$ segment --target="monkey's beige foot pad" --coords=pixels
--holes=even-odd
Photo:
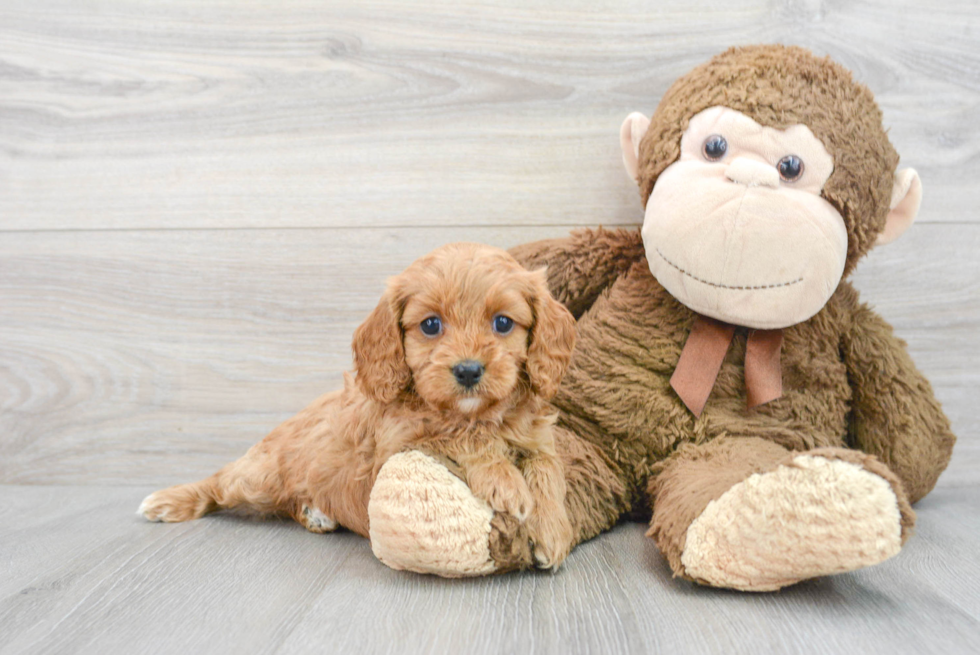
[[[880,562],[898,553],[902,544],[902,520],[896,495],[888,481],[854,463],[810,455],[799,455],[787,464],[765,473],[753,475],[734,486],[708,505],[688,529],[681,561],[690,576],[709,585],[751,591],[771,591],[809,578],[853,570]]]
[[[370,527],[369,533],[373,551],[377,558],[393,569],[435,574],[446,577],[478,576],[495,572],[496,565],[491,555],[489,542],[493,512],[486,502],[474,496],[466,484],[435,459],[416,450],[392,456],[380,470],[372,491],[368,507]]]

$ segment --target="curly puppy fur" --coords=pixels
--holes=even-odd
[[[555,418],[547,401],[555,394],[574,347],[574,318],[548,293],[544,271],[529,272],[503,250],[474,244],[449,244],[416,261],[405,272],[391,279],[378,306],[355,332],[353,343],[356,377],[346,374],[344,389],[324,395],[276,429],[239,459],[203,481],[168,488],[149,495],[139,510],[149,520],[173,522],[191,520],[218,509],[240,508],[261,513],[288,515],[313,532],[326,532],[341,526],[368,537],[368,499],[379,469],[391,455],[413,447],[453,459],[474,493],[486,500],[492,509],[523,520],[541,566],[556,567],[571,549],[572,531],[565,508],[565,473],[555,451],[552,428]],[[477,362],[483,368],[478,382],[467,387],[453,371],[462,362]],[[422,332],[421,323],[435,316],[441,327],[435,336]],[[494,318],[502,315],[512,320],[508,330],[499,330]]]

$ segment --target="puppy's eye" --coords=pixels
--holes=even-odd
[[[514,329],[514,321],[510,318],[504,315],[498,315],[493,318],[492,324],[494,332],[501,335],[509,334]]]
[[[442,326],[441,319],[437,316],[432,316],[423,320],[420,325],[420,329],[426,336],[433,337],[438,336],[442,331]]]

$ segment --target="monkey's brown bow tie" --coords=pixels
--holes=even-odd
[[[709,396],[735,333],[736,326],[698,314],[672,377],[670,383],[685,404],[696,417],[700,415]],[[750,330],[747,338],[744,368],[747,394],[747,407],[752,408],[779,398],[782,394],[782,382],[780,362],[780,354],[783,337],[781,329],[771,330]]]

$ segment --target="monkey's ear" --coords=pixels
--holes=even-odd
[[[355,331],[352,344],[355,366],[357,371],[356,382],[361,391],[371,399],[384,404],[392,402],[411,381],[411,371],[405,359],[400,322],[401,317],[396,305],[396,281],[391,281],[379,303],[369,316]]]
[[[890,205],[890,210],[887,216],[884,230],[878,236],[876,245],[885,245],[896,239],[907,230],[915,220],[920,206],[922,195],[922,186],[917,172],[909,167],[896,172]]]
[[[639,145],[650,124],[650,119],[638,112],[633,112],[626,118],[621,127],[620,137],[623,160],[627,173],[634,182],[638,182],[638,167]]]

